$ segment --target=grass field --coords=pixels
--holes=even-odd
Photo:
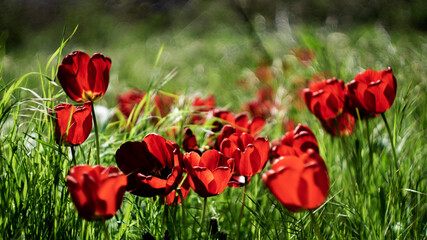
[[[112,59],[109,88],[104,97],[94,106],[105,106],[111,114],[100,120],[100,141],[101,165],[116,165],[114,156],[118,148],[126,141],[140,141],[146,134],[155,132],[181,145],[183,130],[180,126],[189,126],[188,115],[191,96],[214,94],[218,108],[226,108],[236,113],[240,112],[243,104],[254,97],[261,84],[253,74],[263,54],[243,23],[222,22],[207,24],[213,15],[224,14],[220,8],[205,12],[191,22],[160,31],[155,31],[143,24],[118,23],[108,31],[93,32],[98,38],[89,41],[88,29],[81,24],[68,42],[64,42],[73,32],[74,26],[66,28],[61,45],[61,30],[47,30],[28,40],[19,48],[8,51],[8,46],[1,44],[0,93],[0,158],[1,177],[0,184],[0,239],[94,239],[105,238],[101,222],[89,222],[79,218],[66,187],[66,177],[73,164],[69,148],[57,145],[54,137],[55,127],[48,111],[61,102],[70,102],[56,79],[57,66],[65,55],[77,49],[90,53],[101,52]],[[276,75],[272,85],[277,92],[276,99],[281,104],[278,113],[267,120],[267,124],[261,135],[268,136],[270,140],[280,139],[286,132],[282,124],[287,119],[310,126],[319,142],[320,153],[328,168],[331,184],[326,202],[313,212],[324,239],[427,239],[427,156],[426,143],[427,116],[425,111],[427,102],[427,34],[414,31],[389,31],[378,25],[357,26],[347,30],[326,26],[289,25],[285,20],[277,22],[274,29],[267,27],[260,17],[254,25],[266,50],[273,59],[272,65]],[[229,239],[235,239],[242,202],[243,188],[227,188],[222,194],[208,198],[205,219],[201,220],[203,199],[192,191],[181,206],[163,206],[158,199],[144,198],[127,193],[120,209],[114,217],[106,222],[111,239],[140,239],[148,232],[158,240],[164,237],[166,229],[172,239],[216,239],[207,232],[208,221],[214,216],[218,221],[220,231],[226,233]],[[384,115],[391,129],[391,139],[381,116],[368,121],[357,121],[353,134],[347,137],[332,137],[323,130],[322,126],[305,106],[298,93],[315,73],[324,72],[348,82],[365,69],[381,70],[392,67],[398,88],[394,104]],[[239,236],[243,239],[313,239],[317,237],[308,210],[294,213],[285,209],[266,188],[260,173],[254,176],[247,188]],[[117,111],[116,95],[134,87],[153,93],[160,91],[180,100],[169,114],[157,123],[143,118],[130,129],[124,130],[123,123],[112,117]],[[95,135],[93,131],[86,142],[76,148],[77,164],[95,164]],[[307,65],[300,64],[293,51],[301,47],[312,50],[316,57]],[[190,126],[200,140],[204,137],[206,126]],[[178,137],[171,139],[168,130],[177,126]],[[106,18],[106,26],[114,21]],[[268,162],[263,172],[271,168]],[[393,145],[396,151],[396,159],[393,155]]]

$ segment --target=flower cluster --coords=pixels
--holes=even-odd
[[[329,133],[335,136],[346,135],[352,134],[355,126],[355,119],[374,117],[390,108],[394,101],[396,94],[397,87],[396,80],[390,68],[378,72],[370,69],[356,75],[355,79],[347,84],[340,80],[333,78],[311,83],[308,88],[303,91],[303,98],[308,108],[320,121],[325,130]]]
[[[97,166],[80,165],[72,166],[66,179],[71,198],[82,218],[90,221],[108,219],[115,215],[122,203],[125,192],[141,197],[159,198],[162,204],[171,205],[183,203],[192,190],[203,198],[219,195],[228,187],[246,187],[254,176],[268,168],[261,176],[264,184],[278,200],[290,211],[319,208],[327,198],[330,187],[330,179],[326,164],[319,152],[319,145],[313,131],[307,126],[300,124],[296,126],[290,119],[286,124],[289,131],[280,138],[271,142],[267,136],[262,136],[266,131],[264,127],[277,113],[281,103],[276,99],[273,82],[276,76],[271,66],[264,64],[255,70],[254,74],[261,84],[257,93],[257,97],[243,106],[244,112],[235,114],[227,110],[217,109],[214,95],[203,97],[198,96],[179,101],[169,95],[148,93],[134,89],[117,96],[119,117],[135,122],[141,112],[156,119],[161,119],[169,114],[174,104],[187,101],[188,118],[184,119],[179,127],[172,129],[164,137],[157,133],[150,133],[141,139],[123,142],[114,155],[118,168],[99,166],[99,147],[97,127],[93,104],[103,96],[108,88],[111,59],[98,53],[90,57],[85,53],[77,51],[66,56],[58,69],[57,77],[67,96],[76,102],[84,104],[78,108],[69,103],[63,103],[54,107],[56,142],[71,147],[74,156],[74,147],[88,140],[94,124],[98,161]],[[302,92],[302,97],[309,110],[319,120],[326,131],[335,136],[352,135],[356,119],[374,117],[390,108],[396,96],[397,85],[392,70],[388,69],[381,71],[368,70],[357,75],[354,80],[347,84],[336,78],[330,78],[310,83]],[[304,66],[315,60],[315,53],[305,49],[298,49],[293,52]],[[200,125],[204,129],[204,135],[196,135]],[[203,141],[198,141],[197,137],[204,137]]]

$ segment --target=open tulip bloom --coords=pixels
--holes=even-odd
[[[187,170],[189,183],[191,187],[196,193],[202,197],[208,197],[217,195],[223,192],[227,185],[234,171],[234,159],[226,157],[221,153],[216,150],[209,150],[204,152],[202,156],[195,152],[185,153],[183,160],[184,164]]]
[[[329,192],[330,182],[328,172],[325,164],[322,158],[314,150],[310,149],[305,153],[300,156],[289,156],[281,157],[274,162],[270,170],[263,174],[263,181],[274,196],[289,210],[294,212],[304,209],[314,209],[320,206],[325,200]]]
[[[92,57],[85,53],[80,51],[74,51],[66,56],[63,60],[61,65],[59,66],[57,76],[61,85],[68,97],[77,102],[84,102],[89,101],[94,102],[101,98],[105,93],[109,84],[109,75],[111,64],[111,59],[99,53],[95,53]]]
[[[355,79],[347,84],[351,104],[359,109],[359,111],[370,113],[372,115],[379,113],[383,113],[390,108],[394,101],[397,89],[397,84],[391,68],[389,68],[378,72],[370,69],[356,75]]]
[[[268,159],[269,148],[269,140],[265,138],[259,137],[255,139],[253,136],[247,133],[244,133],[239,136],[237,133],[233,133],[233,134],[223,140],[220,147],[221,151],[226,157],[230,158],[234,158],[235,164],[235,168],[234,172],[238,175],[250,177],[256,174],[261,171],[264,167]]]
[[[180,164],[182,160],[182,155],[176,143],[171,141],[167,141],[160,135],[152,133],[145,136],[141,142],[126,142],[116,151],[116,161],[118,166],[128,177],[128,185],[127,190],[133,194],[144,197],[152,197],[158,195],[165,196],[175,189],[181,181],[182,177],[182,168]]]
[[[88,165],[79,165],[71,168],[68,176],[67,177],[67,185],[73,202],[76,207],[79,214],[82,218],[89,221],[98,220],[104,220],[109,219],[114,216],[121,205],[127,184],[127,178],[125,174],[120,173],[118,169],[112,166],[108,167],[99,166],[99,165],[93,167]]]
[[[71,103],[66,103],[60,104],[54,107],[54,111],[56,116],[55,123],[55,137],[58,144],[64,143],[66,145],[73,146],[82,144],[88,137],[92,129],[92,102],[86,102],[83,106],[75,108]]]

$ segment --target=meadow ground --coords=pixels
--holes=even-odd
[[[85,221],[79,218],[66,187],[66,175],[73,164],[69,148],[57,145],[54,138],[55,128],[48,111],[61,102],[70,102],[56,79],[57,66],[65,55],[76,49],[90,53],[101,52],[112,59],[109,88],[104,97],[96,103],[100,121],[101,165],[116,165],[115,152],[124,142],[141,140],[146,134],[155,132],[181,145],[183,138],[183,126],[190,126],[198,139],[203,139],[209,128],[209,123],[202,125],[189,125],[190,102],[195,93],[204,96],[214,94],[218,108],[228,109],[236,113],[241,112],[244,103],[254,98],[257,90],[263,84],[254,73],[264,55],[253,35],[248,34],[247,27],[243,22],[231,23],[225,20],[210,24],[209,20],[222,15],[225,9],[214,9],[205,12],[193,21],[158,31],[144,24],[115,23],[113,19],[105,18],[99,29],[89,30],[83,25],[79,26],[72,37],[65,43],[74,30],[74,26],[65,29],[63,36],[58,28],[47,29],[28,39],[19,48],[7,49],[2,34],[0,80],[1,101],[0,106],[0,166],[1,170],[0,191],[0,235],[5,239],[98,239],[104,236],[102,223]],[[358,26],[345,30],[329,25],[321,26],[289,25],[285,18],[277,20],[273,29],[265,24],[265,19],[256,18],[254,26],[268,55],[273,59],[269,64],[274,72],[274,79],[269,83],[276,92],[275,100],[280,103],[276,113],[269,118],[261,136],[268,136],[270,140],[280,139],[286,132],[284,125],[288,120],[309,126],[317,138],[320,153],[328,168],[331,183],[328,198],[313,213],[324,239],[427,239],[427,158],[426,141],[427,117],[426,113],[427,95],[427,35],[413,30],[390,31],[378,24]],[[225,232],[230,240],[235,238],[241,209],[243,188],[226,188],[222,194],[208,198],[204,222],[201,222],[203,199],[192,191],[181,206],[163,206],[158,199],[137,197],[126,192],[123,203],[116,215],[105,223],[112,239],[138,239],[148,232],[158,239],[164,237],[166,229],[172,238],[189,239],[201,237],[216,239],[208,233],[208,222],[213,216],[217,219],[220,232]],[[353,134],[345,137],[331,137],[318,121],[308,110],[298,93],[316,73],[322,73],[349,82],[359,73],[367,69],[382,70],[391,66],[397,81],[397,95],[392,107],[381,116],[365,121],[357,121]],[[260,173],[255,175],[247,187],[239,236],[243,239],[315,239],[313,220],[307,210],[296,213],[286,210],[266,188]],[[129,128],[117,116],[117,95],[134,87],[155,94],[160,92],[178,99],[168,115],[152,122],[148,107],[136,124]],[[95,135],[92,131],[88,139],[75,149],[77,164],[95,164]],[[316,56],[303,63],[294,53],[302,48],[311,50]],[[176,129],[176,138],[169,133],[172,128]],[[267,171],[272,164],[267,163],[263,172]],[[91,33],[102,38],[90,39]],[[389,136],[386,121],[391,129]]]

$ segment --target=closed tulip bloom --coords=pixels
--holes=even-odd
[[[92,102],[86,102],[83,106],[75,108],[71,103],[66,103],[60,104],[54,107],[54,111],[56,116],[55,121],[55,137],[58,144],[62,143],[69,146],[74,146],[79,145],[85,141],[88,137],[91,131],[92,127]]]
[[[289,210],[294,212],[305,209],[314,209],[320,206],[325,200],[329,192],[330,182],[328,172],[325,164],[322,158],[314,151],[311,149],[307,152],[300,156],[291,156],[281,157],[274,162],[270,170],[263,174],[263,182],[277,199]]]
[[[67,185],[73,202],[76,207],[79,214],[82,218],[89,221],[98,220],[104,220],[109,219],[114,216],[121,205],[127,184],[127,178],[125,174],[120,173],[118,169],[112,166],[108,167],[99,166],[99,165],[93,167],[88,165],[79,165],[71,168],[68,176],[67,177]]]
[[[209,150],[204,152],[202,156],[195,152],[186,153],[183,160],[189,176],[189,183],[191,187],[196,193],[202,197],[208,197],[217,195],[223,192],[227,185],[234,171],[234,160],[226,157],[221,153],[216,150]]]
[[[220,148],[222,153],[227,157],[234,158],[235,164],[235,174],[247,177],[251,177],[261,171],[264,167],[268,159],[269,149],[269,140],[265,138],[259,137],[255,139],[252,135],[245,133],[241,134],[240,136],[235,133],[230,136],[222,141]]]
[[[318,153],[318,144],[316,139],[313,133],[309,127],[304,125],[298,124],[296,128],[292,131],[287,132],[277,144],[272,147],[272,153],[273,157],[277,158],[281,156],[285,156],[294,155],[299,156],[308,151],[308,149],[312,149]]]
[[[182,167],[179,165],[182,160],[182,154],[176,144],[171,141],[167,141],[161,136],[157,134],[149,134],[140,142],[126,142],[117,150],[115,158],[118,166],[128,177],[128,183],[127,190],[133,194],[144,197],[152,197],[158,195],[165,196],[175,189],[181,181],[182,177]]]
[[[105,93],[108,87],[109,81],[109,75],[111,64],[111,59],[99,53],[95,53],[92,57],[85,53],[80,51],[75,51],[65,57],[58,69],[57,77],[61,85],[68,97],[77,102],[83,102],[90,101],[94,102],[101,98]]]
[[[359,110],[374,114],[378,113],[382,113],[389,109],[393,103],[395,99],[397,88],[397,83],[390,67],[389,68],[378,72],[370,69],[356,75],[355,79],[347,84],[350,100],[355,107],[359,108]]]
[[[303,91],[304,100],[308,108],[315,116],[321,120],[326,120],[334,118],[343,111],[344,107],[345,99],[345,85],[343,81],[335,78],[327,79],[319,82],[313,83],[308,88]]]

